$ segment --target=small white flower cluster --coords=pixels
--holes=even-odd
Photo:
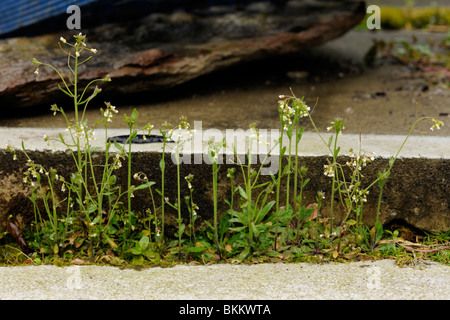
[[[189,130],[190,126],[191,125],[187,122],[187,118],[184,116],[180,116],[180,121],[178,125],[178,131],[177,144],[178,146],[182,146],[185,142],[191,140],[195,131],[196,130]]]
[[[54,112],[53,113],[54,117],[57,113],[57,112],[61,112],[61,111],[56,104],[52,104],[50,110]]]
[[[51,183],[62,182],[61,189],[62,192],[66,191],[65,180],[63,176],[59,175],[55,169],[51,168],[47,170],[41,165],[34,163],[34,160],[28,159],[26,164],[28,168],[24,175],[23,182],[29,184],[34,187],[36,186],[36,182],[40,184],[40,175],[42,174],[50,178]]]
[[[118,153],[116,153],[113,164],[113,169],[117,170],[118,168],[119,170],[122,166],[121,158],[122,159],[125,157],[122,154]]]
[[[143,140],[146,140],[146,135],[149,135],[150,137],[151,133],[151,132],[154,127],[155,126],[149,123],[142,129],[147,132],[146,133],[146,134],[143,135]]]
[[[317,198],[320,202],[320,200],[324,200],[325,198],[325,192],[321,191],[318,191],[317,194]]]
[[[430,127],[430,130],[433,131],[434,131],[435,127],[438,130],[440,130],[441,126],[442,126],[445,124],[441,121],[436,119],[432,119],[433,123],[434,122],[433,126]]]
[[[376,155],[375,152],[372,152],[368,155],[367,155],[363,153],[355,154],[351,148],[349,151],[350,154],[349,154],[352,159],[350,162],[346,162],[346,166],[352,167],[359,171],[368,164],[374,160]]]
[[[69,43],[65,38],[61,36],[59,40],[60,40],[59,44],[64,53],[70,54],[68,55],[77,59],[80,57],[81,53],[83,50],[87,50],[94,54],[97,53],[97,49],[93,48],[87,48],[85,41],[86,36],[81,33],[77,34],[79,35],[74,35],[75,40],[77,41],[73,44]],[[73,55],[68,52],[64,51],[61,46],[61,42],[62,43],[71,47],[75,49],[75,54]],[[42,64],[47,65],[45,64],[40,62],[35,58],[33,58],[33,65],[37,65],[37,69],[33,72],[37,75],[39,74],[39,66]],[[105,79],[105,81],[109,81],[107,80]]]
[[[327,132],[328,132],[334,128],[336,133],[339,135],[341,135],[343,130],[345,129],[344,120],[339,118],[334,121],[330,123],[333,125],[327,127]]]
[[[214,143],[214,137],[213,137],[209,139],[208,144],[208,156],[211,162],[214,163],[218,163],[218,159],[219,155],[220,154],[223,147],[226,146],[225,138],[220,141],[216,143]]]
[[[324,165],[324,175],[328,176],[329,177],[334,177],[335,174],[334,169],[334,165],[328,164],[329,165]]]
[[[359,184],[355,186],[354,185],[350,185],[348,188],[348,194],[351,195],[350,197],[353,202],[356,203],[363,202],[367,202],[367,195],[369,194],[369,190],[363,189],[362,191],[359,187]]]
[[[185,179],[188,184],[188,188],[191,189],[192,189],[192,181],[194,177],[192,174],[187,175],[189,176],[185,176]]]
[[[71,135],[79,139],[84,139],[85,143],[89,143],[89,140],[94,141],[95,139],[95,130],[86,126],[81,123],[78,123],[80,124],[74,126],[74,127],[69,125],[65,130],[65,131],[70,132]]]
[[[250,127],[251,134],[250,137],[251,141],[254,140],[255,140],[260,144],[261,142],[260,133],[258,129],[257,127],[256,129],[256,124],[251,124]]]
[[[293,125],[293,120],[308,116],[310,111],[310,107],[301,99],[293,97],[288,97],[284,95],[280,95],[279,98],[283,100],[278,100],[279,107],[278,109],[283,126],[283,131],[287,131],[289,126]],[[289,103],[290,101],[292,101],[290,106]]]
[[[133,175],[133,178],[138,181],[148,182],[148,179],[145,173],[141,172],[138,172]]]
[[[106,108],[106,110],[100,109],[106,122],[112,122],[114,115],[118,113],[118,111],[115,106],[111,105],[111,103],[109,102],[105,102]]]
[[[96,52],[97,54],[97,49],[93,48],[87,48],[85,41],[86,35],[84,35],[81,33],[77,34],[79,35],[74,35],[75,40],[76,38],[76,42],[75,44],[71,44],[67,42],[67,41],[64,37],[60,37],[60,41],[64,44],[74,47],[76,51],[75,52],[75,56],[78,57],[80,56],[81,52],[85,49],[95,54]]]
[[[10,144],[6,144],[6,149],[8,152],[12,152],[13,154],[13,159],[14,161],[17,160],[17,156],[15,152],[15,150]]]

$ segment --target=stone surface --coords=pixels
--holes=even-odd
[[[228,300],[214,303],[214,312],[212,318],[230,316],[229,310],[225,310],[225,305],[252,305],[257,304],[268,305],[273,317],[281,318],[281,314],[288,316],[298,311],[299,301],[278,305],[271,300],[450,300],[450,267],[439,263],[425,260],[415,260],[410,266],[398,267],[393,260],[381,260],[334,264],[284,263],[245,265],[228,264],[207,266],[197,266],[181,265],[170,268],[146,268],[140,271],[129,269],[121,270],[116,267],[94,265],[61,267],[47,265],[18,267],[0,267],[0,299],[35,300],[59,299],[78,300],[125,300],[130,299],[145,300],[172,300],[168,308],[160,301],[155,304],[155,308],[163,310],[166,316],[177,318],[185,317],[179,315],[181,308],[188,305],[206,307],[214,300]],[[245,303],[238,300],[258,300]],[[264,307],[261,307],[261,318],[269,314],[262,314]],[[105,308],[100,311],[104,317]],[[108,308],[112,313],[117,309]],[[401,314],[406,312],[402,308]]]
[[[94,79],[110,74],[113,80],[104,89],[106,95],[111,96],[142,92],[150,92],[173,87],[199,77],[230,66],[255,60],[296,52],[314,47],[340,36],[360,22],[365,14],[364,1],[313,1],[289,1],[282,5],[275,5],[267,2],[253,3],[243,7],[216,7],[190,12],[154,13],[138,21],[104,25],[82,31],[87,34],[89,46],[98,49],[98,53],[89,63],[88,69],[85,65],[79,68],[79,79],[85,84]],[[70,40],[71,35],[67,33],[45,35],[32,38],[13,38],[0,41],[0,75],[2,79],[0,86],[0,107],[5,108],[55,103],[66,97],[58,90],[59,78],[50,68],[41,67],[37,77],[33,72],[32,58],[51,64],[58,68],[66,67],[67,59],[56,44],[61,35]]]
[[[430,232],[447,232],[450,228],[450,151],[447,147],[450,143],[448,137],[429,137],[411,136],[405,145],[391,172],[383,193],[380,219],[383,224],[402,224]],[[189,194],[189,190],[183,177],[193,173],[194,201],[199,207],[199,220],[213,220],[213,200],[211,170],[206,153],[207,143],[212,132],[195,132],[193,142],[185,145],[181,168],[181,187],[182,197]],[[18,160],[12,162],[12,154],[0,148],[0,161],[3,165],[0,171],[0,223],[4,226],[10,213],[25,226],[34,219],[32,202],[28,199],[30,187],[22,182],[23,173],[26,169],[26,158],[17,152]],[[71,165],[73,161],[62,145],[57,145],[53,153],[42,138],[45,133],[52,138],[57,138],[59,133],[67,134],[58,129],[10,128],[0,128],[0,136],[4,142],[20,149],[23,140],[30,157],[38,164],[56,169],[60,175],[67,177],[76,170]],[[327,149],[316,134],[304,133],[300,145],[300,163],[308,168],[307,175],[311,180],[303,191],[303,205],[314,203],[317,191],[324,191],[327,195],[320,215],[329,216],[331,178],[324,175],[324,166],[329,158]],[[362,184],[366,186],[377,178],[377,173],[387,167],[389,157],[396,154],[405,137],[399,136],[365,135],[362,139],[364,152],[368,153],[374,151],[377,155],[376,160],[362,170],[363,175]],[[161,143],[133,145],[132,173],[144,172],[150,180],[156,182],[155,188],[160,189],[161,176],[159,165],[162,147]],[[225,212],[229,207],[222,201],[229,198],[230,182],[226,176],[228,167],[234,166],[228,162],[231,151],[229,149],[219,172],[218,183],[219,214]],[[166,196],[173,201],[177,196],[176,168],[169,152],[166,156]],[[365,224],[374,225],[378,196],[378,186],[373,186],[364,207],[363,219]],[[340,137],[341,156],[339,163],[346,164],[350,147],[356,150],[360,136],[347,134]],[[147,190],[135,193],[133,200],[133,207],[136,212],[144,212],[151,205]],[[175,231],[177,212],[167,207],[166,220],[169,232]],[[122,168],[115,173],[122,188],[126,188],[127,172],[125,163]],[[278,148],[276,148],[267,160],[274,168],[278,167]],[[335,218],[339,221],[344,214],[340,201],[336,198],[335,207]],[[232,138],[238,143],[249,136],[249,132],[226,136],[226,139]],[[252,147],[255,155],[261,154],[265,157],[263,144],[257,149]],[[111,129],[107,132],[112,136],[123,134],[123,130]],[[239,167],[234,182],[243,186]],[[244,154],[245,144],[238,144],[238,154]],[[262,137],[262,141],[274,141],[275,135],[269,137]],[[269,175],[261,176],[260,182],[270,179]],[[97,130],[96,137],[104,136],[104,132]],[[183,217],[188,217],[187,209],[183,207]],[[93,145],[101,147],[100,137]],[[263,159],[258,156],[258,165]],[[282,185],[282,193],[287,189]],[[66,196],[60,193],[61,199]],[[191,163],[186,163],[188,157]],[[328,141],[326,133],[324,137]]]

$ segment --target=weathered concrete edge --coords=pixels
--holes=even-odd
[[[450,160],[449,151],[450,139],[446,137],[431,137],[411,136],[405,144],[386,184],[381,204],[380,220],[384,224],[401,222],[422,230],[434,232],[445,232],[450,230]],[[245,154],[251,132],[242,130],[227,136],[223,131],[213,129],[194,132],[193,140],[186,144],[181,159],[181,177],[194,174],[195,200],[200,209],[202,219],[211,219],[213,198],[210,162],[207,155],[207,141],[212,133],[216,138],[231,137],[239,149],[239,154]],[[44,140],[44,134],[56,139],[59,133],[68,134],[61,129],[21,129],[0,128],[0,136],[5,144],[20,148],[23,141],[32,159],[45,166],[56,168],[59,173],[64,176],[73,172],[70,156],[61,144],[55,144],[55,152],[52,152],[53,143],[48,144]],[[330,208],[330,178],[324,175],[324,167],[330,159],[330,154],[322,140],[314,133],[306,133],[303,137],[300,146],[300,163],[308,168],[307,177],[311,179],[303,192],[302,202],[306,205],[316,201],[317,191],[324,191],[326,198],[321,213],[326,216]],[[0,194],[0,218],[7,216],[9,212],[24,211],[24,201],[28,202],[27,189],[21,182],[26,165],[22,156],[17,162],[0,145],[0,185],[4,187]],[[367,152],[375,152],[377,157],[370,166],[362,169],[364,177],[362,183],[365,187],[377,178],[378,173],[386,168],[390,157],[395,155],[406,138],[402,136],[382,136],[369,135],[361,137],[362,151]],[[160,188],[161,175],[159,164],[161,157],[162,143],[153,144],[133,144],[133,154],[132,173],[143,172]],[[227,149],[219,175],[220,188],[218,196],[221,200],[229,198],[229,180],[226,175],[229,167],[236,166],[234,162],[229,162],[231,150]],[[363,221],[371,226],[375,220],[379,190],[376,184],[371,190],[364,208]],[[252,163],[260,165],[269,149],[264,142],[276,140],[278,131],[274,130],[268,137],[262,133],[262,143],[252,145]],[[344,159],[339,159],[339,163],[345,163],[349,148],[359,149],[359,135],[341,135],[339,143]],[[169,154],[166,158],[166,171],[165,180],[167,186],[176,185],[176,167]],[[135,194],[134,202],[136,210],[141,211],[150,206],[147,194]],[[278,170],[278,147],[275,147],[264,167],[270,166],[269,171],[273,169]],[[115,172],[119,183],[125,187],[127,176],[126,167]],[[105,131],[98,130],[93,145],[101,147]],[[336,206],[334,216],[338,220],[346,215],[342,208]],[[127,129],[119,130],[108,130],[108,136],[127,134]],[[166,193],[171,200],[176,198],[176,188],[167,188]],[[270,180],[270,172],[260,177],[265,181]],[[227,208],[224,202],[218,210],[225,213]],[[282,195],[287,190],[284,179],[281,188]],[[166,148],[166,152],[172,152],[174,143]],[[187,185],[181,185],[182,193],[188,190]],[[10,192],[11,182],[16,191]],[[286,155],[282,161],[286,164]],[[235,180],[239,185],[243,181]],[[326,142],[329,135],[324,135]],[[185,184],[184,178],[180,183]],[[291,193],[293,188],[291,179]]]
[[[60,132],[67,140],[68,134],[65,129],[55,128],[20,128],[0,127],[0,139],[4,145],[0,146],[5,148],[7,144],[20,149],[23,142],[27,150],[36,151],[52,150],[57,151],[65,151],[65,147],[61,143],[45,142],[44,138],[45,134],[51,139],[58,139]],[[366,135],[344,134],[339,137],[338,144],[341,148],[340,155],[349,155],[350,147],[357,153],[360,148],[362,152],[369,153],[374,152],[377,157],[388,158],[396,155],[407,136],[401,135]],[[450,137],[430,136],[419,136],[413,135],[408,138],[399,155],[400,158],[450,159]],[[230,139],[236,143],[238,153],[246,153],[248,146],[242,143],[248,141],[251,134],[249,130],[235,129],[227,130],[208,129],[194,132],[191,140],[184,145],[183,151],[193,153],[206,153],[208,149],[208,140],[213,136],[217,142],[222,138]],[[331,155],[325,144],[315,132],[308,132],[303,134],[299,147],[299,156],[324,156]],[[252,153],[265,154],[275,145],[273,141],[279,137],[279,130],[273,129],[262,129],[260,139],[262,143],[257,144],[255,139],[252,148]],[[153,143],[149,144],[133,144],[132,152],[162,152],[162,143]],[[105,129],[96,129],[95,133],[96,139],[91,142],[92,146],[104,148]],[[128,134],[127,129],[108,129],[108,137]],[[325,141],[329,141],[330,133],[321,134]],[[277,147],[270,151],[274,155],[278,155],[280,149]],[[223,149],[223,153],[233,153],[228,143],[228,148]],[[160,134],[156,130],[151,134]],[[283,141],[287,144],[287,137]],[[294,145],[291,150],[294,151]]]

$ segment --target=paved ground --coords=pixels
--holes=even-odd
[[[392,259],[342,264],[263,264],[250,266],[244,265],[178,266],[171,268],[150,268],[139,271],[129,269],[121,270],[115,267],[99,266],[74,266],[66,267],[44,266],[0,267],[0,299],[97,299],[194,300],[281,300],[300,299],[317,300],[328,299],[362,300],[383,299],[420,300],[450,299],[450,267],[433,262],[420,260],[414,266],[399,268]]]

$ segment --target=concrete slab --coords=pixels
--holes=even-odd
[[[43,140],[46,135],[52,140],[58,138],[60,133],[68,141],[70,134],[61,128],[22,128],[0,127],[0,135],[3,147],[9,144],[16,148],[21,148],[23,142],[27,150],[41,151],[48,150],[65,151],[66,147],[60,143],[48,143]],[[382,135],[370,134],[366,135],[344,134],[339,137],[338,144],[341,148],[340,155],[348,155],[351,147],[356,153],[359,148],[366,153],[375,152],[377,157],[387,158],[394,157],[405,140],[406,135]],[[398,157],[402,158],[450,159],[450,137],[429,136],[423,135],[412,135],[408,139]],[[229,146],[234,142],[239,153],[246,153],[248,144],[243,145],[244,140],[248,142],[251,135],[250,130],[236,129],[224,130],[210,129],[197,131],[194,125],[194,132],[191,140],[185,144],[183,150],[187,152],[207,152],[209,138],[214,137],[216,142],[225,138]],[[302,138],[299,149],[299,156],[325,156],[330,154],[325,144],[315,132],[305,132]],[[262,129],[260,133],[261,144],[255,142],[252,147],[253,153],[263,153],[272,149],[275,145],[274,141],[279,138],[279,129]],[[162,152],[162,143],[150,143],[146,144],[133,144],[132,152]],[[95,129],[96,140],[90,142],[92,146],[104,148],[105,134],[105,129]],[[128,134],[127,129],[108,129],[108,137]],[[331,134],[323,132],[322,137],[327,142]],[[271,153],[275,155],[279,155],[279,148],[275,147]],[[231,147],[221,150],[225,153],[232,153]],[[155,129],[151,134],[160,134]],[[173,136],[174,140],[178,136],[176,131]],[[288,143],[286,135],[283,142]],[[294,145],[291,151],[295,151]]]
[[[450,299],[450,267],[434,262],[423,260],[415,261],[415,265],[402,268],[395,265],[394,260],[382,260],[337,264],[281,263],[249,265],[220,264],[208,266],[195,266],[181,265],[170,268],[147,268],[140,271],[107,266],[72,266],[66,267],[46,266],[0,267],[0,299],[79,300],[124,300],[128,299],[147,300],[179,300],[180,307],[175,305],[163,311],[168,315],[178,316],[181,306],[186,307],[186,300],[195,305],[194,300],[345,300],[427,300]],[[273,316],[280,316],[277,312],[270,301],[266,302]],[[225,313],[221,307],[217,309],[215,315]]]
[[[411,136],[405,144],[393,169],[385,188],[381,205],[381,221],[386,224],[400,221],[426,231],[448,231],[450,227],[450,137]],[[183,178],[189,174],[194,174],[195,201],[199,205],[202,219],[212,219],[212,193],[211,162],[207,155],[209,137],[214,136],[217,142],[224,138],[229,144],[224,157],[219,159],[223,164],[219,173],[219,194],[220,200],[229,198],[229,181],[226,168],[237,165],[233,161],[231,146],[235,144],[240,159],[244,164],[249,139],[253,139],[252,149],[252,164],[259,165],[264,162],[261,172],[261,181],[267,181],[272,173],[277,174],[279,161],[278,146],[269,154],[279,136],[279,130],[260,130],[261,143],[257,143],[250,130],[231,130],[225,131],[210,129],[196,131],[185,145],[180,159],[181,167],[182,193],[189,191]],[[0,128],[1,142],[20,149],[23,142],[30,155],[38,163],[56,168],[60,174],[68,176],[72,173],[70,155],[65,152],[66,148],[60,144],[44,142],[44,135],[57,139],[60,132],[68,142],[68,132],[55,128]],[[341,149],[339,163],[345,164],[348,159],[350,147],[357,153],[360,147],[365,154],[375,152],[377,158],[368,166],[362,170],[364,177],[362,182],[365,187],[377,179],[378,172],[388,167],[388,158],[395,156],[406,136],[390,135],[361,135],[343,134],[338,138]],[[303,204],[315,203],[318,190],[325,192],[326,198],[322,211],[325,216],[329,210],[331,191],[331,179],[324,174],[324,166],[330,158],[330,154],[325,145],[315,133],[305,133],[300,144],[300,163],[308,168],[307,177],[311,179],[303,191]],[[143,172],[160,188],[159,184],[161,180],[159,165],[162,149],[162,143],[133,144],[132,173]],[[5,191],[0,196],[0,206],[3,212],[10,211],[10,200],[14,199],[16,207],[18,202],[8,189],[8,185],[20,183],[26,166],[23,158],[13,162],[11,155],[4,150],[0,150],[0,161],[2,165],[0,183]],[[364,207],[364,221],[369,225],[374,223],[378,197],[378,188],[375,183]],[[176,169],[174,157],[169,154],[177,144],[173,143],[167,146],[166,169],[166,186],[176,186]],[[148,193],[144,195],[135,195],[134,203],[136,210],[145,210],[149,205]],[[104,147],[105,130],[96,130],[93,146]],[[117,171],[118,183],[125,184],[127,180],[127,172],[125,166]],[[108,129],[108,137],[127,134],[127,129]],[[176,187],[166,189],[167,196],[171,199],[176,199]],[[339,204],[333,216],[338,219],[344,216],[343,208]],[[219,212],[224,212],[228,207],[223,202],[219,207]],[[236,183],[243,183],[238,169]],[[323,134],[323,140],[328,141],[329,134]],[[285,181],[282,182],[282,193],[286,190]],[[178,139],[175,132],[172,139]],[[27,196],[23,195],[23,199],[27,200]],[[18,189],[22,192],[27,188]]]

